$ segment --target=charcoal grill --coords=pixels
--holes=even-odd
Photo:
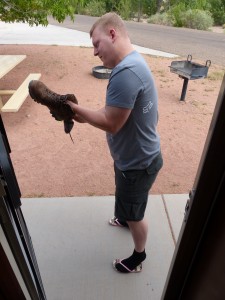
[[[192,62],[192,55],[189,54],[186,60],[182,61],[175,61],[171,62],[170,69],[171,72],[177,74],[180,78],[184,79],[180,101],[184,101],[185,99],[188,84],[189,80],[194,80],[199,79],[206,78],[208,73],[208,69],[211,65],[211,61],[209,60],[206,61],[205,65],[203,65],[196,63]]]

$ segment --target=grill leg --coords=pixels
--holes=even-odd
[[[189,79],[187,78],[181,77],[184,79],[182,91],[180,101],[184,101],[185,99],[187,88]]]

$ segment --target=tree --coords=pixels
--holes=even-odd
[[[211,12],[214,19],[215,24],[217,25],[221,25],[225,24],[225,0],[211,0],[209,1],[211,6],[210,11]]]
[[[53,16],[58,22],[63,22],[66,16],[70,16],[71,20],[74,20],[74,12],[79,0],[28,0],[30,1],[24,0],[0,0],[0,20],[6,22],[20,22],[27,23],[30,25],[41,25],[48,26],[48,19],[47,19],[49,15]]]
[[[163,0],[157,0],[157,12],[159,13],[161,9],[162,3],[163,5]]]

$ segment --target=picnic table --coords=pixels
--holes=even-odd
[[[1,112],[17,112],[29,94],[28,87],[30,81],[33,80],[37,80],[41,77],[41,73],[30,73],[16,90],[0,90],[0,106]],[[21,62],[25,59],[26,59],[26,55],[0,55],[0,79],[7,74],[13,69]],[[4,105],[1,97],[5,95],[11,95],[11,96]]]

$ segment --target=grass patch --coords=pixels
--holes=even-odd
[[[216,81],[218,80],[222,80],[224,75],[224,70],[220,70],[222,71],[216,71],[209,73],[207,78],[210,80]]]

